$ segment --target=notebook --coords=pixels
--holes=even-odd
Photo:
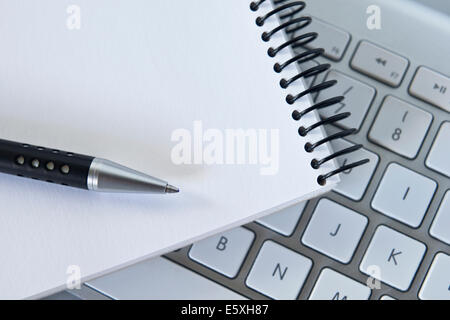
[[[323,186],[318,183],[318,177],[336,169],[334,161],[328,161],[317,169],[311,167],[312,159],[322,159],[332,154],[328,144],[323,144],[310,153],[305,151],[305,144],[325,138],[324,128],[318,127],[303,137],[297,132],[300,126],[307,127],[320,121],[315,111],[308,113],[297,122],[292,116],[294,110],[305,110],[313,104],[308,94],[291,105],[286,103],[286,96],[305,92],[303,80],[295,81],[286,90],[280,87],[280,79],[293,77],[300,72],[294,62],[277,74],[273,64],[287,61],[294,56],[289,48],[281,50],[274,58],[267,54],[268,48],[279,46],[287,41],[284,31],[274,34],[269,42],[262,41],[262,33],[281,25],[275,14],[259,26],[254,21],[274,9],[269,1],[262,2],[256,12],[250,9],[250,1],[181,0],[39,0],[2,1],[0,5],[0,36],[2,43],[0,54],[0,138],[106,158],[166,180],[180,188],[180,194],[169,195],[102,194],[0,174],[0,253],[0,298],[37,298],[62,289],[76,276],[85,281],[145,259],[163,254],[219,232],[250,222],[263,216],[330,190],[340,179],[335,175]]]

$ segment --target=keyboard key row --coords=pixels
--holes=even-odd
[[[361,240],[368,222],[366,217],[337,203],[327,199],[320,199],[301,239],[304,245],[342,263],[349,263]],[[424,255],[426,248],[424,244],[385,226],[379,226],[365,254],[360,266],[361,271],[402,291],[407,291],[410,286]],[[246,282],[247,286],[269,297],[276,299],[296,299],[313,264],[310,259],[272,241],[266,241],[261,248],[248,276]],[[415,227],[419,225],[437,186],[433,181],[396,164],[391,164],[386,171],[373,202],[376,209],[393,218]],[[194,244],[189,253],[190,258],[228,277],[236,276],[247,255],[255,236],[251,231],[240,227]],[[339,290],[340,286],[336,287],[337,280],[326,280],[346,276],[325,274],[320,276],[310,298],[347,299],[354,297],[365,299],[370,296],[370,291],[353,290]],[[278,232],[291,235],[307,203],[301,203],[257,221]],[[435,237],[447,243],[450,239],[447,226],[450,222],[450,191],[443,200],[430,232]],[[344,283],[354,283],[349,278]],[[390,200],[386,200],[388,196],[394,197]],[[345,292],[352,292],[353,296]]]
[[[433,115],[407,102],[392,96],[387,96],[383,102],[369,133],[369,140],[409,159],[414,159],[418,154],[433,120]],[[328,73],[326,80],[338,80],[338,84],[323,92],[318,95],[318,100],[324,100],[336,96],[342,95],[346,98],[334,108],[327,108],[320,111],[321,116],[330,117],[341,112],[351,112],[351,116],[341,121],[338,125],[344,128],[360,128],[367,112],[371,105],[375,95],[375,89],[357,80],[351,78],[337,71],[333,70]],[[445,122],[442,127],[431,150],[426,163],[428,167],[450,177],[450,164],[448,160],[449,152],[445,144],[450,136],[450,123]]]
[[[264,242],[255,260],[246,280],[246,285],[256,291],[273,299],[296,299],[301,291],[312,266],[312,260],[272,241],[269,240]],[[370,298],[371,291],[368,287],[353,280],[330,269],[324,269],[318,279],[309,299],[345,300],[356,299],[361,300]],[[223,266],[227,264],[222,257],[214,262],[214,252],[208,259],[209,267],[214,266],[215,271],[223,270]],[[348,234],[350,225],[346,225],[344,234]],[[367,222],[367,218],[363,218],[364,228]],[[205,264],[205,256],[203,256],[201,264]],[[222,266],[217,268],[220,260],[222,262]],[[345,246],[345,241],[340,242]],[[207,250],[210,254],[212,250]],[[357,240],[359,242],[360,234]],[[221,243],[216,241],[213,243]]]
[[[368,136],[371,141],[409,159],[414,159],[418,154],[427,134],[432,122],[433,118],[431,114],[406,102],[392,96],[387,96],[384,101],[373,124]],[[429,152],[426,162],[427,167],[450,178],[450,150],[448,146],[448,141],[450,141],[450,122],[447,121],[442,124],[440,129]]]
[[[360,271],[401,291],[408,290],[420,265],[427,247],[422,243],[385,226],[378,226],[360,265]],[[327,199],[320,199],[301,239],[304,245],[342,263],[349,263],[360,242],[368,224],[368,218],[337,203]],[[299,294],[312,266],[312,260],[272,241],[268,240],[262,246],[246,279],[247,286],[273,299],[295,299]],[[192,259],[228,277],[234,277],[240,268],[254,239],[254,233],[241,227],[193,244],[189,254]],[[337,300],[356,299],[369,299],[371,292],[369,288],[331,270],[321,272],[309,299],[333,299]],[[450,204],[450,190],[443,200],[430,232],[435,237],[445,242],[449,242]],[[397,212],[395,218],[402,221],[401,214],[404,214],[403,221],[411,225],[413,220],[406,213],[422,206],[417,199],[422,199],[426,191],[419,189],[407,191],[413,202],[406,204],[407,208],[396,211],[391,210],[386,212]],[[394,182],[410,182],[424,177],[393,163],[384,174],[392,178]],[[302,203],[287,209],[280,215],[294,214],[296,218],[292,220],[295,226],[306,204]],[[424,215],[419,215],[413,225],[419,224]],[[384,189],[384,183],[390,186],[391,182],[383,182],[379,185]],[[383,192],[395,194],[390,188]],[[374,201],[378,203],[384,196],[380,198],[375,197]],[[428,287],[436,285],[428,280]],[[273,214],[265,219],[274,217],[279,214]],[[397,198],[387,203],[396,203]],[[399,171],[391,175],[390,170]],[[432,267],[429,274],[435,274]],[[270,228],[274,228],[275,222]]]
[[[297,298],[310,271],[312,264],[311,260],[272,241],[266,241],[263,245],[247,278],[246,283],[249,287],[273,299],[293,299]],[[372,292],[370,288],[333,270],[327,268],[322,270],[310,295],[309,299],[314,300],[368,300]]]
[[[367,41],[361,41],[358,46],[352,59],[350,64],[353,69],[368,76],[393,87],[399,87],[409,67],[409,61],[400,55]],[[444,75],[422,66],[418,68],[409,88],[410,95],[440,108],[450,113],[450,78]]]
[[[240,300],[246,298],[224,287],[164,258],[159,257],[145,261],[86,283],[87,286],[113,299],[203,299]],[[298,295],[312,266],[311,260],[272,241],[266,241],[260,251],[246,282],[249,287],[269,297],[276,299],[295,299]],[[370,261],[377,263],[388,257],[387,263],[399,268],[394,271],[383,264],[379,269],[373,268],[367,274],[390,284],[387,279],[395,279],[395,283],[407,283],[413,278],[416,271],[417,260],[421,258],[423,250],[413,240],[386,227],[379,227],[376,234],[379,238],[388,237],[384,241],[385,246],[378,246],[378,240],[374,239],[377,247],[372,249],[372,242],[366,255],[371,254],[370,259],[380,256],[376,261]],[[369,287],[331,269],[325,268],[321,272],[309,297],[310,300],[368,300],[372,292]],[[424,300],[431,299],[450,300],[450,256],[439,252],[435,257],[419,292],[419,298]],[[391,252],[387,255],[391,246],[386,244],[391,240],[401,240]],[[394,300],[394,298],[384,295],[381,300]],[[410,255],[407,259],[403,259],[403,254]],[[416,256],[411,255],[415,248]],[[409,268],[408,262],[414,264]],[[406,270],[406,274],[402,274],[402,270]]]
[[[353,69],[361,73],[392,87],[399,87],[406,74],[409,67],[409,63],[408,59],[400,55],[368,41],[362,40],[358,45],[351,60],[350,65]],[[410,95],[440,108],[450,113],[450,77],[449,77],[425,67],[421,66],[417,70],[408,90]],[[325,48],[324,56],[331,60],[338,62],[342,59],[351,40],[351,36],[348,32],[313,17],[312,23],[307,27],[296,32],[290,36],[298,36],[297,32],[318,32],[318,37],[314,41],[306,45],[307,49],[318,48]]]
[[[166,259],[159,257],[142,262],[127,268],[88,282],[87,286],[114,299],[244,299],[246,298],[224,287]],[[385,226],[378,226],[360,265],[361,272],[403,291],[408,290],[426,251],[424,244]],[[297,299],[313,265],[312,260],[271,240],[266,240],[260,249],[245,282],[248,287],[272,299]],[[321,199],[302,240],[305,244],[339,261],[349,261],[367,225],[367,218],[327,199]],[[254,238],[253,232],[240,227],[194,244],[189,253],[192,259],[227,276],[235,275],[240,267]],[[331,269],[326,268],[321,271],[309,296],[310,300],[365,300],[370,298],[372,292],[369,287]],[[440,252],[435,258],[419,293],[420,299],[450,299],[450,256]],[[326,227],[336,224],[336,219],[343,222],[333,230]],[[335,240],[334,249],[331,242],[322,241],[328,237]],[[244,241],[243,249],[238,247],[237,241]],[[237,262],[228,262],[235,258]],[[327,223],[327,219],[334,220]],[[384,299],[391,298],[385,295]],[[323,233],[330,230],[327,235]]]

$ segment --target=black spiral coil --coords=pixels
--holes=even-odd
[[[318,57],[323,55],[324,49],[320,48],[312,49],[305,49],[305,45],[315,40],[319,35],[315,32],[310,32],[299,35],[295,35],[296,32],[308,26],[312,21],[311,17],[304,16],[300,17],[295,16],[305,8],[306,4],[302,1],[282,0],[272,0],[276,8],[262,16],[256,17],[256,23],[259,27],[263,27],[266,20],[275,15],[279,16],[281,22],[279,26],[272,30],[263,32],[261,37],[263,41],[269,42],[274,34],[284,31],[292,37],[277,48],[269,47],[267,54],[274,59],[278,53],[284,49],[301,47],[305,50],[284,62],[278,62],[274,64],[274,71],[280,73],[288,66],[294,63],[301,65]],[[320,64],[300,72],[300,73],[289,79],[280,79],[280,85],[283,89],[287,89],[291,84],[300,79],[306,79],[318,75],[327,71],[331,68],[331,64]],[[344,96],[338,96],[321,101],[302,111],[294,110],[292,116],[295,121],[299,121],[303,116],[313,111],[330,107],[344,100]],[[330,80],[319,84],[313,85],[309,88],[295,95],[287,94],[286,101],[289,105],[293,105],[298,99],[309,94],[314,94],[323,91],[333,86],[338,82],[335,80]],[[312,130],[322,126],[336,123],[350,116],[350,112],[343,112],[327,118],[323,118],[318,122],[306,128],[301,126],[298,131],[300,136],[305,137]],[[343,130],[326,137],[319,141],[306,143],[304,147],[307,152],[312,152],[318,147],[328,142],[342,138],[353,134],[358,130],[354,128]],[[360,143],[336,152],[322,159],[313,159],[310,166],[314,169],[318,169],[325,163],[343,155],[357,151],[363,147]],[[349,164],[345,165],[324,175],[319,175],[317,182],[321,185],[325,185],[328,178],[340,173],[362,165],[370,161],[365,159]],[[251,3],[249,8],[253,11],[258,11],[260,6],[265,0],[258,0]]]

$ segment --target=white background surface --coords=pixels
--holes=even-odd
[[[44,0],[38,1],[24,0],[12,1],[0,0],[0,36],[2,43],[0,54],[0,138],[18,141],[107,158],[167,180],[181,189],[181,194],[166,196],[114,195],[99,194],[2,175],[0,179],[0,250],[2,257],[0,267],[0,298],[23,298],[59,289],[66,283],[68,265],[79,265],[84,280],[184,245],[227,228],[254,220],[277,206],[302,200],[319,190],[315,177],[331,168],[313,171],[309,164],[313,157],[321,158],[329,153],[325,146],[312,154],[306,154],[303,148],[304,142],[320,140],[322,133],[318,129],[305,139],[297,136],[298,125],[291,117],[292,108],[285,103],[286,91],[279,88],[280,75],[273,72],[274,61],[265,54],[268,46],[259,38],[263,30],[254,24],[256,15],[249,10],[249,1],[102,0],[77,2],[81,9],[81,31],[69,31],[66,27],[68,1]],[[192,129],[193,120],[202,120],[206,128],[280,129],[280,170],[276,176],[260,176],[258,166],[174,166],[170,160],[172,130],[179,128]],[[290,56],[286,51],[276,59],[284,62]],[[276,26],[277,20],[273,20],[263,28],[269,30]],[[291,91],[296,94],[304,89],[300,83]],[[303,120],[309,123],[317,121],[314,115]],[[308,100],[303,98],[299,110],[308,105]],[[293,66],[288,73],[295,73]]]

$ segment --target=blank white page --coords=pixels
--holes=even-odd
[[[296,74],[295,65],[278,75],[273,70],[273,63],[291,58],[290,50],[286,50],[274,59],[266,54],[269,45],[285,41],[280,33],[270,44],[261,41],[261,33],[276,26],[278,22],[274,17],[261,28],[256,26],[254,18],[270,9],[267,1],[256,14],[249,9],[249,1],[189,0],[76,0],[81,12],[80,29],[71,30],[67,28],[69,2],[56,0],[0,0],[0,138],[55,148],[109,159],[166,180],[180,188],[181,193],[174,195],[101,194],[0,174],[0,298],[34,297],[64,288],[69,266],[79,266],[83,281],[155,255],[162,254],[223,230],[249,222],[271,212],[328,190],[339,179],[333,178],[324,189],[316,183],[317,176],[335,168],[331,162],[318,171],[310,168],[310,160],[330,154],[326,145],[309,154],[304,151],[306,141],[317,141],[324,136],[319,128],[303,139],[297,132],[300,123],[291,119],[293,108],[284,101],[289,92],[295,94],[304,90],[301,80],[288,90],[281,89],[278,83],[281,77]],[[194,121],[201,121],[204,130],[215,129],[224,133],[226,129],[279,130],[279,169],[275,175],[262,175],[258,164],[211,164],[175,165],[170,155],[177,142],[171,139],[174,131],[183,128],[192,133]],[[308,107],[311,101],[308,96],[295,104],[297,109]],[[310,114],[302,124],[317,122],[316,114]]]

